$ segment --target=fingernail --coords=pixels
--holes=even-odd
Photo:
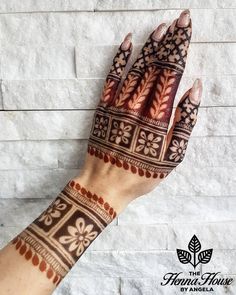
[[[178,26],[183,27],[189,26],[188,25],[190,21],[190,12],[187,8],[187,10],[185,10],[181,13],[179,18],[178,21]]]
[[[154,32],[152,36],[152,37],[155,41],[159,41],[161,40],[163,36],[166,31],[167,27],[165,23],[163,23],[159,25]]]
[[[123,41],[121,46],[122,50],[128,50],[130,48],[132,37],[132,33],[128,33],[124,39],[124,41]]]
[[[196,79],[190,91],[190,92],[189,96],[192,103],[197,104],[199,103],[201,98],[202,92],[202,83],[200,79]]]

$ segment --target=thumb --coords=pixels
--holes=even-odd
[[[165,155],[165,159],[172,162],[176,163],[176,166],[183,160],[191,133],[195,125],[197,120],[198,108],[199,108],[202,91],[202,84],[200,79],[196,79],[194,83],[192,88],[187,91],[181,99],[176,109],[174,118],[172,126],[169,131],[167,137],[167,146]]]

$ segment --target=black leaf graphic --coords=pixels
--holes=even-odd
[[[187,251],[181,249],[177,249],[177,254],[180,262],[184,264],[190,263],[191,261],[191,254]]]
[[[201,263],[205,264],[209,262],[211,260],[213,249],[208,249],[203,251],[202,251],[198,254],[198,258],[199,262],[197,263]]]
[[[201,249],[201,244],[197,237],[196,236],[195,234],[190,241],[188,247],[189,250],[193,253],[199,252]]]

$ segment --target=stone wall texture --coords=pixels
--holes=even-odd
[[[179,286],[162,287],[160,283],[165,272],[178,272],[191,270],[190,266],[182,265],[177,259],[176,248],[187,249],[188,242],[195,233],[200,240],[203,248],[214,248],[211,262],[201,267],[200,272],[221,272],[221,277],[231,276],[236,280],[236,99],[236,0],[81,0],[1,0],[0,5],[0,212],[0,248],[39,215],[59,192],[70,178],[78,174],[83,162],[92,118],[112,57],[118,45],[129,31],[133,32],[136,53],[149,33],[160,23],[177,17],[182,9],[190,8],[193,21],[193,37],[187,66],[177,98],[190,86],[197,76],[203,80],[204,89],[198,122],[190,141],[185,161],[155,190],[133,202],[101,235],[89,248],[53,295],[151,295],[204,294],[197,292],[180,293]],[[203,292],[210,295],[236,294],[236,281],[230,287],[215,287],[213,292]]]

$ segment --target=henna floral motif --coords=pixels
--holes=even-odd
[[[170,160],[174,160],[174,162],[182,161],[184,157],[187,146],[187,144],[183,139],[179,141],[178,141],[175,139],[174,139],[171,144],[173,145],[170,147],[170,149],[172,152],[169,157]]]
[[[94,132],[93,131],[94,135],[95,135],[99,137],[105,138],[107,129],[108,129],[107,125],[108,123],[108,119],[106,118],[97,116],[95,119]]]
[[[51,204],[47,210],[43,213],[39,219],[39,221],[43,221],[45,225],[51,225],[54,218],[60,218],[61,216],[61,212],[59,211],[62,211],[66,209],[66,204],[61,204],[60,199],[58,199],[53,203]]]
[[[153,133],[149,133],[148,135],[143,131],[141,131],[140,134],[140,139],[139,137],[138,142],[139,146],[138,144],[136,150],[138,152],[144,151],[142,152],[146,155],[150,155],[149,154],[156,158],[157,155],[157,151],[159,147],[158,141],[159,143],[162,139],[162,138],[158,136],[156,138]]]
[[[123,122],[114,121],[113,123],[114,129],[111,130],[111,134],[110,141],[114,141],[116,144],[120,144],[120,142],[122,142],[126,144],[128,144],[128,138],[132,137],[131,136],[130,132],[132,128],[130,125],[125,125],[125,123]]]
[[[140,176],[159,178],[165,178],[183,159],[191,131],[196,122],[197,112],[198,106],[194,106],[187,97],[179,104],[172,136],[167,145],[167,136],[169,123],[172,112],[174,98],[184,70],[188,48],[191,36],[191,23],[186,28],[178,27],[177,23],[173,29],[169,28],[164,36],[159,43],[152,39],[151,34],[143,47],[137,59],[132,66],[119,89],[121,89],[120,93],[115,93],[114,89],[118,89],[117,81],[121,76],[117,68],[114,73],[115,67],[120,67],[122,73],[127,59],[119,58],[120,52],[119,50],[111,70],[108,76],[112,81],[116,81],[112,91],[109,104],[101,104],[97,107],[93,124],[89,140],[88,152],[93,156],[102,159],[106,162],[129,171]],[[102,136],[96,131],[98,127],[97,118],[103,118],[107,120],[105,129],[106,135]],[[106,98],[106,93],[102,95]]]
[[[97,231],[92,231],[94,226],[91,224],[86,225],[84,218],[78,218],[75,223],[75,227],[70,225],[67,228],[69,235],[63,236],[59,238],[59,242],[63,244],[70,244],[69,248],[67,249],[71,252],[72,252],[76,250],[76,255],[79,257],[95,238],[97,237],[98,233]]]
[[[59,195],[46,211],[13,240],[12,243],[19,254],[36,266],[57,286],[62,279],[68,272],[90,244],[111,221],[115,218],[116,214],[114,210],[103,198],[91,193],[79,184],[72,180],[67,184]]]

